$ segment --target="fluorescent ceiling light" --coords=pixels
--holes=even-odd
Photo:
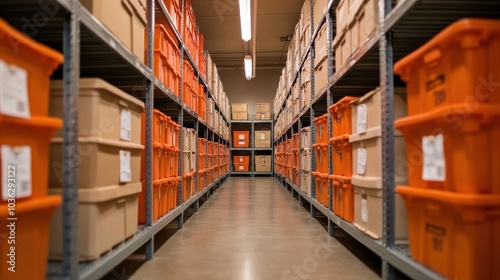
[[[245,70],[245,75],[247,80],[250,80],[252,77],[252,59],[250,55],[246,55],[244,60]]]
[[[240,14],[241,27],[242,39],[245,41],[249,41],[251,38],[251,0],[239,0]]]

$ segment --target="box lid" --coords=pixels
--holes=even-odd
[[[376,126],[378,127],[373,127],[368,129],[363,133],[350,135],[349,137],[349,141],[350,143],[367,140],[370,139],[380,137],[382,136],[382,131],[381,126]],[[398,130],[394,130],[394,136],[397,137],[403,137],[403,134]]]
[[[106,139],[99,137],[79,137],[78,139],[78,143],[81,144],[92,144],[103,145],[112,146],[125,149],[134,150],[143,150],[144,146],[140,144],[138,144],[122,141],[118,141]],[[54,144],[62,144],[64,140],[62,137],[55,137],[51,139],[51,143]]]
[[[142,183],[139,182],[135,183],[130,183],[123,185],[118,185],[108,186],[90,189],[78,189],[78,201],[85,203],[96,203],[103,202],[136,194],[140,193],[142,189]],[[49,188],[49,194],[55,194],[62,195],[64,189],[58,188]]]
[[[103,90],[108,94],[112,94],[129,103],[139,107],[140,107],[143,111],[145,107],[143,102],[137,99],[131,95],[110,84],[103,80],[99,78],[83,78],[79,80],[80,96],[99,96],[100,94],[99,90]],[[63,93],[63,80],[53,80],[50,84],[51,91],[50,93],[51,97],[62,97]],[[91,91],[80,91],[82,90],[93,90]],[[127,106],[127,103],[122,105]]]

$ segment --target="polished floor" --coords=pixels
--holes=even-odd
[[[176,230],[173,224],[162,233],[167,237],[156,237],[155,242],[159,244],[153,260],[139,263],[132,273],[126,262],[122,266],[123,273],[131,273],[129,279],[173,279],[177,280],[196,279],[214,280],[231,279],[251,280],[300,279],[336,279],[349,280],[380,279],[376,271],[379,265],[368,250],[340,233],[338,237],[329,237],[321,220],[312,218],[306,208],[300,206],[296,198],[273,178],[268,177],[260,178],[234,177],[227,180],[200,209],[187,220],[182,230]],[[120,275],[120,269],[114,276]]]

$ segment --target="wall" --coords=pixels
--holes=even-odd
[[[245,79],[244,70],[219,70],[219,74],[230,103],[248,103],[249,111],[249,115],[255,115],[255,103],[270,103],[272,108],[272,103],[277,90],[281,73],[281,69],[257,69],[256,73],[256,77],[249,81]]]

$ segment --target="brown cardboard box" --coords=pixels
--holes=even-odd
[[[138,57],[139,61],[143,62],[145,53],[144,44],[144,36],[146,24],[146,20],[145,1],[135,0],[108,0],[104,1],[92,0],[82,0],[81,3],[86,8],[110,30],[128,49]],[[109,11],[113,11],[113,16],[110,16]]]
[[[271,164],[271,156],[269,155],[256,155],[255,158],[255,162],[257,165],[266,164]]]
[[[270,148],[271,146],[271,140],[269,139],[265,139],[267,140],[255,140],[255,148]]]
[[[270,112],[266,112],[264,113],[260,112],[255,114],[255,119],[258,120],[270,120],[271,118],[271,116]]]
[[[232,108],[232,112],[248,112],[248,104],[246,103],[233,103],[231,104]]]
[[[248,115],[247,112],[235,112],[233,111],[232,115],[232,119],[235,120],[246,120],[248,119]]]
[[[320,19],[326,9],[328,1],[329,0],[314,0],[313,9],[313,18],[314,27],[315,29],[318,24]]]
[[[270,110],[271,108],[270,103],[256,103],[256,107],[255,105],[256,111],[258,113],[266,113],[272,111]]]
[[[267,130],[256,130],[255,133],[255,140],[270,140],[271,138],[271,131]]]
[[[315,68],[318,64],[320,64],[323,58],[327,56],[327,36],[326,23],[323,23],[321,27],[316,38],[315,39],[315,57],[314,64]]]
[[[315,67],[314,71],[315,85],[315,92],[316,96],[326,85],[328,80],[328,70],[327,63],[328,61],[326,55],[321,61],[321,63]]]
[[[256,164],[255,168],[255,172],[271,172],[271,165],[270,163],[268,164]]]

